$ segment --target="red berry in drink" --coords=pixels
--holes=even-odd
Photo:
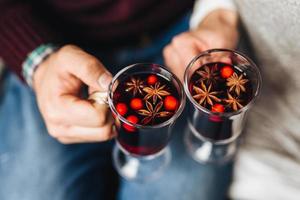
[[[231,66],[225,65],[227,66],[222,67],[220,71],[222,78],[225,78],[226,79],[230,77],[234,72],[234,71]]]
[[[164,100],[164,105],[165,109],[169,111],[173,111],[177,109],[178,105],[178,100],[173,96],[167,96]]]
[[[225,110],[224,106],[221,104],[215,104],[212,106],[212,110],[211,108],[212,112],[214,112],[223,113]]]
[[[148,84],[150,85],[154,85],[157,81],[158,80],[156,75],[155,75],[151,74],[153,75],[148,76],[147,81]]]
[[[134,124],[138,123],[138,118],[134,115],[130,115],[126,118],[127,120],[128,121]],[[130,132],[134,132],[136,129],[135,127],[129,124],[124,123],[123,125],[124,129],[125,129]]]
[[[127,113],[128,109],[125,103],[119,103],[116,105],[116,109],[119,114],[123,116]]]
[[[133,98],[130,102],[130,107],[135,110],[139,110],[139,109],[143,108],[143,101],[139,98]]]

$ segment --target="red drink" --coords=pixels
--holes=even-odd
[[[180,104],[178,91],[171,81],[161,75],[152,73],[138,73],[129,76],[125,76],[119,83],[113,94],[113,103],[117,111],[123,118],[132,123],[133,124],[126,123],[116,117],[116,124],[118,131],[117,139],[122,148],[135,155],[149,155],[157,153],[165,147],[169,139],[169,132],[163,128],[159,130],[150,131],[151,127],[168,121],[176,112]],[[143,127],[139,129],[139,125]],[[137,124],[137,127],[133,126]]]
[[[217,114],[215,115],[204,115],[200,116],[197,123],[200,126],[198,128],[203,136],[216,140],[221,140],[229,138],[232,136],[232,121],[227,118],[223,118],[218,115],[220,113],[226,113],[238,111],[247,105],[253,98],[253,88],[250,80],[247,74],[238,68],[232,65],[219,62],[214,63],[209,63],[199,67],[191,76],[189,84],[189,90],[194,100],[203,107]]]

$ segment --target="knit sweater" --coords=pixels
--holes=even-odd
[[[186,11],[191,8],[193,4],[193,0],[188,0],[184,1],[178,0],[118,0],[114,1],[108,0],[76,0],[72,1],[58,0],[47,0],[43,1],[33,0],[0,0],[0,58],[2,57],[7,66],[21,76],[21,64],[29,53],[42,44],[49,43],[71,43],[91,49],[96,48],[100,48],[105,49],[113,47],[117,48],[122,44],[134,44],[142,34],[154,35],[164,29]]]
[[[223,9],[236,10],[240,15],[241,21],[246,29],[253,47],[257,63],[261,70],[263,79],[262,91],[259,99],[249,114],[246,128],[244,141],[238,153],[234,170],[234,177],[230,192],[231,199],[236,199],[263,200],[267,199],[278,200],[284,199],[295,200],[300,198],[300,108],[298,105],[300,101],[300,78],[299,74],[300,52],[300,2],[297,0],[284,0],[280,1],[274,0],[198,0],[195,6],[191,21],[191,28],[196,27],[206,15],[213,10],[218,9]]]
[[[240,14],[242,23],[243,23],[249,35],[257,59],[257,63],[262,72],[263,82],[263,88],[259,99],[249,115],[244,142],[239,152],[236,163],[234,180],[231,189],[231,196],[235,199],[284,199],[295,200],[300,198],[300,108],[299,104],[300,100],[300,67],[300,1],[296,0],[266,0],[262,1],[252,0],[236,0],[237,9]]]

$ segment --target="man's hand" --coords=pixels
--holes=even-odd
[[[165,47],[163,53],[166,66],[168,66],[183,82],[183,77],[185,69],[191,60],[196,56],[203,51],[214,48],[227,48],[231,49],[236,47],[238,36],[237,26],[238,18],[236,13],[231,11],[223,10],[217,10],[210,13],[201,23],[196,30],[185,32],[178,35],[174,37],[171,43]]]
[[[62,143],[66,144],[71,143],[92,142],[108,140],[114,136],[114,131],[112,127],[113,122],[109,108],[105,105],[99,105],[93,104],[89,101],[80,98],[80,92],[84,83],[88,86],[90,92],[97,91],[107,91],[110,82],[112,78],[111,74],[107,71],[101,62],[92,56],[75,46],[70,45],[66,45],[48,57],[37,69],[33,78],[33,86],[36,93],[39,108],[46,124],[49,134]]]

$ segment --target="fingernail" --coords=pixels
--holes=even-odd
[[[110,74],[106,72],[104,73],[99,77],[98,82],[101,88],[107,90],[108,90],[108,87],[112,79],[112,78],[111,74]]]

